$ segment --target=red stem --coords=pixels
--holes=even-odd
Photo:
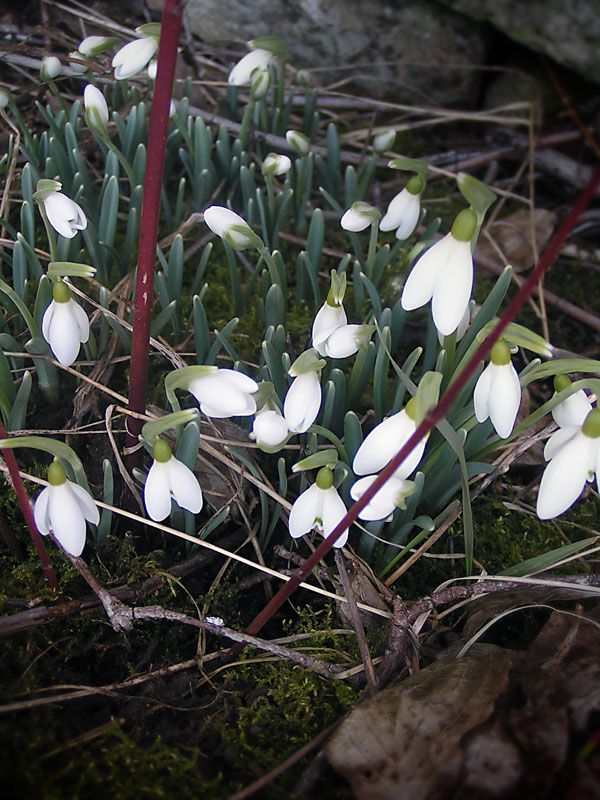
[[[428,414],[409,439],[381,472],[358,501],[354,503],[336,527],[255,618],[246,630],[249,635],[256,635],[272,616],[293,593],[321,559],[326,555],[339,537],[357,518],[360,512],[370,501],[414,448],[448,412],[453,402],[508,325],[515,317],[531,294],[545,272],[558,255],[568,235],[592,199],[600,181],[600,167],[596,167],[591,178],[557,232],[542,255],[538,263],[500,318],[497,325],[475,352],[436,406]]]
[[[14,453],[11,449],[6,448],[3,452],[3,457],[6,463],[15,493],[27,525],[34,545],[39,557],[45,577],[51,589],[56,590],[58,586],[54,570],[50,562],[40,534],[37,528],[29,499],[21,477]],[[7,438],[8,434],[0,420],[0,438]]]
[[[153,305],[153,287],[160,205],[170,107],[182,18],[182,0],[165,0],[162,18],[158,56],[158,66],[150,114],[147,160],[147,167],[145,172],[140,227],[134,309],[129,398],[129,409],[140,414],[145,412],[151,314]],[[137,444],[142,421],[131,417],[128,422],[131,444]]]

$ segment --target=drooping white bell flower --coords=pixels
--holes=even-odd
[[[72,299],[71,291],[64,281],[58,281],[53,288],[53,299],[46,310],[42,319],[42,335],[49,345],[56,359],[64,366],[70,366],[76,359],[79,353],[81,343],[87,342],[89,337],[89,320],[83,308]]]
[[[556,424],[561,428],[574,427],[581,426],[592,408],[592,404],[584,390],[581,390],[569,396],[564,400],[553,408],[551,413]],[[568,388],[572,383],[568,376],[560,374],[555,376],[554,381],[554,386],[556,394]]]
[[[201,377],[195,378],[189,383],[188,389],[195,397],[200,405],[200,409],[206,416],[220,418],[228,418],[236,416],[248,416],[256,413],[256,403],[252,396],[258,389],[256,382],[243,373],[229,369],[221,369],[214,367],[209,373]]]
[[[408,239],[414,231],[419,220],[420,214],[420,200],[424,187],[424,180],[415,174],[408,182],[405,188],[392,199],[385,214],[380,223],[380,230],[385,231],[396,230],[396,238],[400,240]]]
[[[490,355],[490,362],[479,377],[474,390],[474,407],[477,420],[482,423],[489,418],[498,435],[503,438],[508,438],[512,432],[518,412],[521,400],[521,388],[518,375],[511,361],[509,347],[501,340],[493,345]]]
[[[154,81],[156,80],[158,63],[156,59],[152,59],[149,63],[147,69],[147,73],[150,80]]]
[[[94,525],[99,523],[99,513],[96,505],[89,493],[77,484],[68,480],[64,469],[58,461],[53,461],[48,470],[49,486],[43,489],[36,499],[34,507],[34,516],[37,528],[44,536],[52,532],[66,551],[71,555],[76,557],[80,556],[85,546],[86,532],[86,520]]]
[[[42,59],[40,69],[40,79],[45,82],[52,80],[60,75],[62,68],[60,60],[54,56],[47,56]]]
[[[415,420],[416,404],[414,398],[410,399],[403,410],[385,419],[372,430],[361,444],[354,458],[352,469],[356,475],[368,475],[378,472],[385,467],[418,428]],[[394,474],[397,478],[406,479],[415,470],[422,458],[428,436],[426,436],[414,447],[412,451],[401,463]]]
[[[462,318],[461,319],[455,333],[455,341],[459,342],[462,338],[468,329],[470,324],[473,303],[469,303]],[[438,329],[437,334],[439,343],[443,348],[445,338]]]
[[[359,518],[368,521],[383,520],[388,518],[398,508],[406,508],[405,498],[414,492],[415,486],[414,482],[402,479],[393,474],[362,510],[359,514]],[[351,497],[357,502],[376,479],[377,475],[368,475],[355,482],[350,491]]]
[[[377,134],[373,138],[373,148],[376,153],[381,154],[393,147],[396,137],[396,131],[391,128]]]
[[[306,135],[299,131],[291,129],[286,132],[286,140],[290,146],[298,156],[302,157],[308,155],[310,148],[310,141]]]
[[[205,209],[203,213],[204,220],[208,227],[217,235],[222,238],[236,250],[243,250],[252,247],[258,247],[262,245],[261,239],[250,227],[243,218],[228,208],[214,205]]]
[[[342,228],[351,232],[359,232],[364,230],[378,220],[379,216],[379,212],[374,206],[362,201],[355,201],[352,205],[343,215],[340,222]]]
[[[171,501],[174,500],[182,508],[196,515],[203,507],[203,497],[201,487],[194,473],[183,463],[174,457],[170,447],[164,439],[158,438],[153,447],[153,463],[148,473],[144,488],[144,503],[149,516],[155,521],[162,521],[171,513]]]
[[[291,161],[289,157],[285,155],[271,152],[267,155],[263,161],[262,170],[263,174],[268,176],[269,175],[280,176],[285,174],[291,169]]]
[[[465,209],[459,213],[452,226],[452,231],[426,251],[418,260],[410,273],[404,286],[401,301],[402,307],[408,311],[416,309],[432,300],[432,316],[437,329],[444,337],[456,330],[467,309],[471,295],[473,280],[473,262],[470,243],[475,233],[477,222],[475,213],[470,209]]]
[[[106,129],[109,119],[109,113],[106,100],[102,92],[92,84],[88,84],[84,90],[84,101],[85,115],[88,126],[92,129],[96,128],[102,130]]]
[[[80,54],[88,58],[93,57],[103,52],[111,46],[115,40],[113,37],[96,36],[88,36],[82,40],[78,48]]]
[[[78,231],[86,229],[87,225],[87,220],[85,214],[79,205],[61,192],[57,191],[48,193],[43,200],[43,206],[47,219],[52,226],[60,235],[70,239],[74,237]]]
[[[317,354],[313,348],[301,354],[291,366],[288,372],[294,379],[285,397],[283,410],[285,419],[291,432],[298,433],[305,433],[316,419],[321,405],[322,393],[320,382],[320,373],[326,362],[317,358]]]
[[[330,304],[328,294],[328,299],[318,311],[313,323],[312,332],[312,345],[322,357],[325,355],[323,347],[328,338],[332,335],[335,330],[347,324],[347,316],[343,306]]]
[[[113,57],[112,64],[116,80],[124,80],[132,77],[145,68],[155,54],[158,48],[158,42],[155,36],[147,36],[132,41],[120,48]]]
[[[298,496],[292,507],[289,519],[289,532],[293,538],[298,538],[315,529],[326,538],[330,534],[345,515],[347,510],[345,505],[333,483],[333,475],[330,469],[322,468],[317,474],[315,483]],[[349,535],[346,529],[333,545],[338,548],[344,546]]]
[[[274,59],[274,53],[261,49],[255,49],[248,53],[239,61],[235,65],[230,72],[228,78],[228,84],[237,86],[249,85],[252,81],[255,71],[267,71],[270,64]]]
[[[11,96],[8,90],[3,87],[0,87],[0,111],[6,108],[10,102]]]
[[[587,415],[582,425],[561,428],[552,435],[546,444],[543,456],[550,462],[546,467],[541,480],[536,507],[538,518],[543,519],[551,519],[566,511],[577,499],[583,490],[587,481],[592,481],[595,473],[597,486],[600,490],[600,409],[594,408]]]
[[[340,359],[348,357],[355,354],[358,350],[367,346],[375,329],[375,325],[366,325],[350,324],[337,327],[327,338],[321,346],[320,354],[331,358]]]
[[[272,451],[281,447],[287,440],[289,431],[287,422],[278,409],[265,406],[257,412],[253,424],[251,437],[255,439],[258,445],[262,448]]]

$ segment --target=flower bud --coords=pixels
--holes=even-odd
[[[40,77],[42,81],[47,82],[59,76],[61,72],[62,66],[60,60],[54,56],[47,56],[42,59],[40,70]]]
[[[310,140],[302,132],[295,130],[288,130],[286,133],[287,142],[297,155],[301,157],[305,156],[309,153],[310,147]]]

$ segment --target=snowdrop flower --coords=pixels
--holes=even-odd
[[[255,49],[245,55],[232,69],[228,77],[228,84],[236,86],[250,85],[255,76],[254,74],[257,70],[261,72],[268,71],[268,68],[274,58],[274,53],[261,49]]]
[[[256,413],[252,429],[251,438],[255,439],[258,445],[263,449],[270,452],[278,450],[287,440],[289,431],[287,422],[278,409],[270,408],[266,405]]]
[[[111,46],[115,40],[113,37],[95,36],[88,36],[81,41],[78,50],[80,54],[87,58],[93,57],[103,52]]]
[[[327,340],[335,330],[347,324],[347,317],[342,303],[345,292],[346,284],[345,273],[340,276],[332,271],[332,285],[328,293],[326,301],[316,314],[312,329],[312,345],[322,357],[325,353],[323,348]]]
[[[41,80],[45,82],[52,80],[60,75],[62,67],[60,60],[54,56],[46,56],[41,60],[40,75]]]
[[[298,433],[305,433],[316,419],[321,405],[322,393],[320,382],[320,372],[326,362],[318,359],[315,350],[311,349],[303,353],[289,369],[289,373],[294,379],[285,397],[283,410],[285,419],[291,432]]]
[[[84,230],[87,226],[87,220],[83,211],[80,206],[61,192],[55,191],[47,194],[43,199],[43,207],[47,218],[52,227],[61,235],[69,239],[73,238],[79,230]]]
[[[280,176],[285,174],[291,169],[291,161],[289,157],[285,155],[274,153],[269,153],[264,159],[262,167],[262,173],[267,176],[273,175],[276,176]]]
[[[5,109],[8,105],[10,101],[10,94],[6,88],[0,87],[0,110]]]
[[[467,307],[464,314],[459,323],[455,333],[455,341],[459,342],[467,331],[470,324],[472,310],[471,306],[475,307],[475,303],[470,302]],[[441,346],[444,347],[445,338],[438,329],[437,334],[438,340]]]
[[[299,131],[295,130],[288,130],[286,133],[286,140],[290,146],[298,156],[302,157],[308,155],[310,148],[310,141],[306,135]]]
[[[582,425],[585,419],[592,408],[592,404],[586,394],[582,389],[577,392],[572,394],[552,409],[552,416],[559,428],[576,427]],[[557,394],[573,385],[571,380],[565,375],[560,374],[555,376],[554,381],[554,389]]]
[[[329,535],[346,514],[346,507],[333,484],[333,475],[330,469],[322,467],[317,474],[315,483],[305,491],[299,495],[292,507],[289,519],[289,532],[293,538],[298,538],[315,529],[325,537]],[[338,548],[344,546],[349,535],[346,529],[333,545]]]
[[[89,68],[87,63],[83,62],[81,54],[77,51],[73,51],[69,53],[69,66],[73,72],[79,75],[82,75],[87,72]]]
[[[360,349],[365,348],[368,344],[375,329],[375,325],[365,325],[352,324],[339,326],[327,337],[319,353],[330,358],[340,359],[348,357],[355,354]]]
[[[86,122],[91,129],[106,130],[109,119],[109,113],[107,103],[103,94],[98,88],[89,83],[84,90],[84,103]]]
[[[376,153],[381,154],[393,147],[396,137],[396,131],[393,129],[389,129],[374,136],[373,141],[373,148]]]
[[[225,207],[219,206],[211,206],[204,210],[204,220],[208,227],[217,235],[222,238],[232,247],[236,250],[243,250],[252,247],[256,248],[262,246],[262,241],[241,216]]]
[[[396,238],[400,240],[408,239],[414,231],[419,220],[420,214],[420,200],[424,187],[424,181],[420,176],[414,175],[408,182],[405,188],[392,199],[385,214],[380,223],[380,228],[383,232],[396,229]]]
[[[129,79],[145,68],[156,52],[158,48],[158,42],[155,36],[147,36],[135,40],[125,45],[119,49],[113,58],[112,63],[116,80],[120,80]]]
[[[544,456],[549,462],[542,476],[537,501],[537,514],[540,519],[551,519],[566,511],[582,493],[587,481],[593,480],[595,473],[597,484],[600,484],[600,409],[594,408],[587,415],[582,425],[563,428],[556,431],[545,445]]]
[[[147,73],[150,80],[154,81],[156,80],[158,63],[156,59],[152,59],[149,63],[147,69]]]
[[[188,389],[199,402],[201,411],[208,417],[223,418],[228,418],[236,416],[248,416],[256,413],[256,403],[252,396],[258,389],[256,382],[244,374],[234,370],[205,367],[211,371],[201,377],[195,378],[188,384]]]
[[[477,420],[481,423],[489,418],[498,435],[503,438],[509,437],[513,429],[521,401],[521,388],[518,375],[511,361],[509,348],[506,343],[501,340],[493,345],[490,355],[490,363],[484,370],[477,381],[474,392],[474,407]]]
[[[64,469],[58,461],[53,461],[48,470],[48,478],[49,484],[36,499],[34,507],[34,516],[37,527],[41,534],[46,535],[53,533],[67,553],[76,557],[80,556],[85,546],[86,532],[86,520],[94,525],[99,523],[99,515],[97,507],[89,493],[77,484],[68,480]]]
[[[192,470],[173,456],[170,446],[164,439],[158,438],[153,447],[153,463],[148,473],[144,488],[144,501],[149,517],[155,521],[162,521],[170,514],[172,498],[183,509],[187,510],[194,514],[198,513],[203,505],[203,498],[201,488],[197,479]]]
[[[341,227],[346,230],[352,232],[359,232],[370,226],[379,219],[379,212],[374,206],[362,201],[356,201],[344,214],[340,221]]]
[[[392,475],[363,509],[359,514],[359,518],[368,521],[383,520],[391,516],[396,508],[406,508],[405,498],[414,492],[415,485],[412,481],[408,481]],[[350,491],[350,495],[355,501],[360,499],[376,478],[376,475],[368,475],[355,482]]]
[[[418,428],[415,420],[416,404],[414,397],[410,399],[403,410],[385,419],[374,428],[362,443],[355,455],[352,468],[356,475],[368,475],[378,472],[385,467]],[[405,479],[415,470],[422,458],[428,436],[419,442],[402,462],[394,473],[397,478]]]
[[[70,366],[76,359],[79,353],[81,343],[87,342],[89,337],[89,321],[85,312],[81,306],[72,299],[71,292],[67,284],[63,281],[58,281],[53,288],[53,299],[44,314],[42,321],[42,333],[57,360],[64,366]]]
[[[471,294],[473,279],[473,263],[470,243],[476,229],[477,221],[475,213],[470,209],[465,209],[459,213],[453,224],[451,232],[431,247],[419,258],[408,277],[403,290],[401,301],[402,307],[408,311],[421,307],[432,300],[432,314],[436,329],[445,336],[456,330],[467,308]]]

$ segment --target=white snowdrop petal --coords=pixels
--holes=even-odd
[[[112,65],[115,70],[115,78],[118,80],[128,79],[144,69],[155,53],[158,46],[156,40],[152,37],[145,37],[133,41],[120,48],[113,58]]]
[[[192,381],[189,385],[189,390],[196,398],[203,408],[202,409],[205,414],[222,418],[241,415],[246,415],[255,411],[255,403],[253,409],[249,409],[248,397],[231,383],[219,377],[218,372]],[[218,412],[209,414],[206,409],[216,410]]]
[[[49,331],[56,304],[54,300],[50,304],[44,313],[42,320],[42,334],[44,339],[48,342],[49,340]]]
[[[79,333],[79,339],[81,343],[86,343],[89,338],[89,320],[87,315],[82,307],[77,302],[72,299],[70,299],[67,304],[75,322]]]
[[[401,303],[404,310],[414,310],[426,304],[432,298],[439,274],[445,267],[448,247],[451,246],[451,234],[448,235],[428,249],[417,261],[409,274],[403,289]]]
[[[420,204],[420,196],[412,195],[414,200],[410,202],[406,209],[402,219],[396,231],[396,239],[401,240],[406,240],[412,235],[419,221],[421,207]]]
[[[347,509],[336,488],[332,486],[328,490],[323,490],[322,527],[324,537],[327,537],[331,533],[346,514]],[[348,529],[345,529],[334,544],[334,547],[339,548],[344,546],[348,538]]]
[[[343,325],[332,332],[323,344],[324,353],[327,357],[339,359],[348,357],[354,354],[358,351],[358,346],[356,334],[362,326],[355,324]]]
[[[392,199],[385,214],[381,220],[380,225],[380,230],[385,232],[393,230],[397,228],[401,225],[404,216],[410,204],[410,193],[405,188]]]
[[[540,519],[551,519],[566,511],[577,499],[585,486],[590,468],[594,467],[595,455],[594,440],[579,433],[558,452],[546,467],[541,480],[537,502],[537,514]]]
[[[480,424],[489,418],[489,403],[490,391],[492,383],[492,364],[490,363],[485,368],[479,377],[475,386],[473,399],[476,418]]]
[[[312,332],[312,344],[318,351],[320,356],[324,354],[318,349],[336,329],[347,323],[347,317],[343,306],[334,307],[326,303],[318,311],[313,323]]]
[[[282,443],[287,438],[288,432],[288,426],[286,421],[279,412],[271,409],[263,409],[257,415],[254,422],[252,431],[258,442],[269,447],[275,447]]]
[[[253,393],[258,391],[258,385],[254,380],[245,374],[236,370],[228,369],[219,369],[216,375],[221,379],[226,379],[228,383],[243,392],[248,393]]]
[[[432,310],[433,319],[437,329],[444,335],[449,335],[456,330],[468,306],[471,295],[473,280],[473,264],[470,246],[470,242],[458,242],[451,237],[452,244],[445,264],[439,272],[433,293]]]
[[[569,426],[571,427],[562,428],[554,432],[547,441],[544,448],[544,457],[546,461],[550,460],[572,439],[580,432],[580,426]]]
[[[317,373],[310,372],[298,376],[294,379],[286,395],[284,403],[284,416],[290,431],[297,433],[303,433],[312,425],[318,414],[321,405],[322,391]]]
[[[362,510],[359,514],[360,518],[366,521],[374,521],[387,518],[395,510],[394,495],[393,488],[396,484],[396,479],[392,476]],[[350,491],[351,497],[355,500],[359,500],[376,478],[376,475],[369,475],[360,479],[354,483]]]
[[[373,219],[367,215],[356,211],[350,208],[343,215],[340,221],[341,228],[351,232],[360,232],[364,230],[372,224]]]
[[[67,303],[55,303],[55,308],[48,329],[48,342],[54,355],[63,366],[70,366],[76,359],[79,353],[80,347],[79,331]]]
[[[178,505],[194,514],[199,513],[203,505],[203,497],[200,485],[195,475],[185,464],[172,456],[166,465],[167,467],[170,489]]]
[[[44,199],[44,209],[49,222],[58,233],[66,238],[72,238],[76,235],[76,231],[68,221],[74,218],[73,210],[70,206],[70,201],[66,196],[59,192],[53,192]]]
[[[40,533],[44,535],[48,535],[50,531],[50,523],[48,515],[48,508],[50,492],[51,487],[47,485],[37,497],[34,506],[34,517],[36,525]]]
[[[76,557],[80,556],[85,546],[86,528],[85,520],[76,498],[71,492],[66,482],[58,486],[52,486],[48,504],[48,514],[52,531],[65,550],[71,555]]]
[[[519,409],[521,398],[521,389],[518,376],[512,364],[502,365],[492,365],[495,369],[488,403],[491,421],[498,435],[503,438],[508,438],[512,432]]]
[[[69,491],[74,497],[79,507],[84,518],[89,522],[96,525],[99,523],[99,511],[97,506],[90,494],[82,487],[72,481],[67,481],[66,484]]]
[[[407,416],[405,409],[380,422],[368,435],[360,446],[355,456],[352,467],[355,474],[366,475],[378,472],[386,465],[415,430],[414,422]]]
[[[290,512],[289,521],[288,525],[290,534],[293,538],[297,538],[311,531],[314,527],[315,519],[322,518],[323,491],[315,484],[314,484],[302,493],[301,493],[294,503]]]
[[[166,463],[154,461],[148,473],[144,488],[144,502],[148,515],[155,521],[162,521],[170,514],[171,508],[171,498],[169,480],[169,474]]]
[[[246,54],[231,70],[228,77],[228,83],[237,86],[247,85],[251,82],[252,74],[255,70],[264,70],[270,63],[274,57],[272,53],[268,51],[260,49],[256,49]]]
[[[561,428],[576,426],[581,426],[592,407],[592,405],[584,390],[579,390],[553,408],[551,413],[557,425]]]
[[[92,84],[88,84],[84,90],[84,105],[86,111],[95,111],[103,123],[108,123],[109,117],[109,113],[106,99],[100,90]]]

